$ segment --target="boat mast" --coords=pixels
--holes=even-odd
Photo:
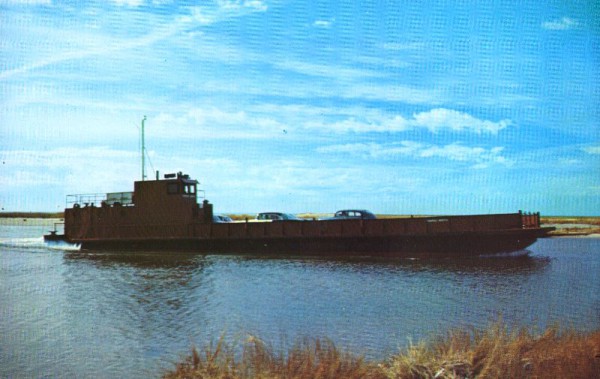
[[[141,167],[142,173],[142,181],[144,181],[146,177],[145,172],[145,149],[144,130],[146,118],[144,114],[144,116],[141,123],[141,153],[142,169]]]

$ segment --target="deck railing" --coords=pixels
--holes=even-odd
[[[66,200],[66,208],[71,208],[79,206],[100,206],[103,201],[106,201],[106,193],[96,193],[94,194],[77,194],[67,195]]]
[[[67,195],[66,200],[66,208],[93,206],[99,207],[103,205],[122,205],[124,206],[133,205],[133,192],[120,192],[116,193],[100,193]]]
[[[540,214],[539,212],[533,213],[531,213],[519,211],[520,216],[521,214],[522,226],[525,228],[539,228],[540,226]]]

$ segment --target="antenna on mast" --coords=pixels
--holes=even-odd
[[[146,118],[145,114],[144,116],[141,123],[141,151],[142,169],[141,167],[142,173],[142,181],[144,181],[146,177],[145,172],[145,141],[144,130]]]

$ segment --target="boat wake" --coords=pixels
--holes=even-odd
[[[492,258],[513,257],[525,257],[530,255],[531,254],[531,250],[523,249],[524,250],[519,250],[515,251],[498,253],[490,254],[483,254],[479,256],[482,258]]]
[[[45,241],[43,237],[31,237],[27,238],[0,238],[0,249],[4,250],[7,249],[41,250],[49,250],[72,251],[80,250],[80,245],[71,244],[64,241]]]

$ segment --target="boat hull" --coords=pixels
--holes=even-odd
[[[113,202],[114,193],[98,206],[86,201],[89,197],[77,196],[78,204],[85,200],[84,206],[76,205],[65,210],[65,235],[68,242],[79,244],[84,249],[124,250],[192,251],[201,253],[331,255],[376,255],[380,256],[421,255],[466,255],[489,254],[522,250],[545,234],[545,229],[541,228],[539,214],[512,213],[506,214],[411,217],[333,219],[319,220],[287,220],[267,222],[254,222],[250,221],[223,223],[213,221],[212,205],[205,200],[201,206],[196,203],[195,190],[189,190],[197,182],[188,180],[182,176],[172,180],[162,181],[136,182],[134,194],[118,197],[132,200],[125,202]]]
[[[543,227],[538,229],[521,229],[486,232],[471,232],[418,235],[371,237],[362,236],[358,237],[266,238],[215,238],[211,239],[197,238],[154,238],[132,239],[105,239],[78,241],[70,241],[81,244],[82,249],[99,250],[135,250],[158,251],[190,251],[202,253],[241,254],[288,254],[311,255],[360,255],[383,256],[432,256],[449,255],[454,256],[495,254],[523,250],[535,242],[538,237],[545,235],[546,231]]]

